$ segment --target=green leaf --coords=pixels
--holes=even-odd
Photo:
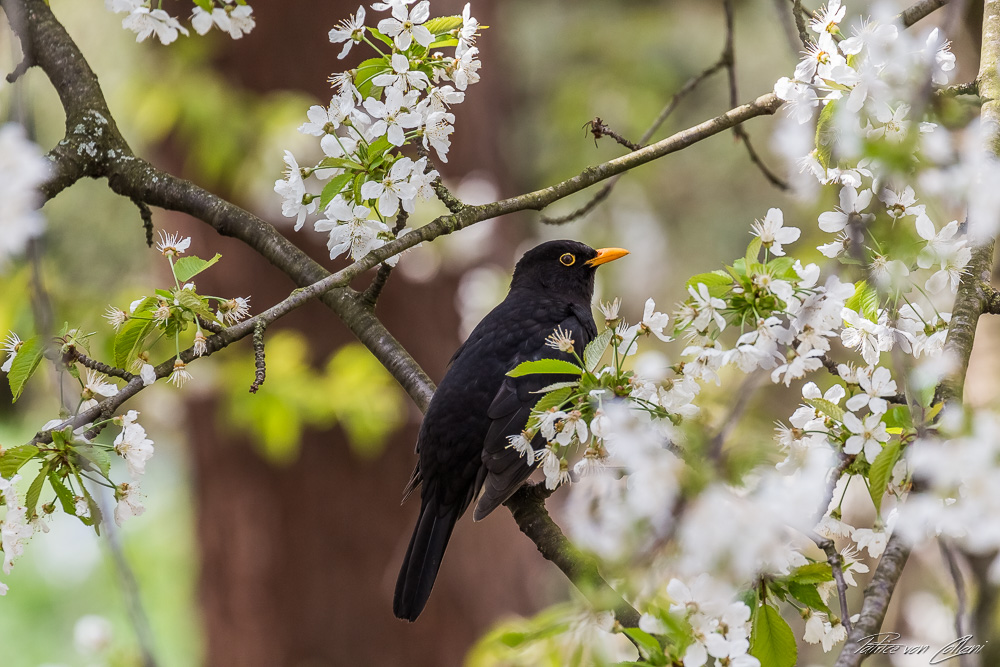
[[[748,269],[758,262],[759,254],[763,244],[760,237],[755,236],[748,246],[744,260],[746,269]]]
[[[797,648],[794,636],[786,621],[782,618],[778,610],[768,604],[764,604],[755,610],[751,636],[749,653],[760,661],[762,666],[773,667],[794,667],[797,657]]]
[[[392,69],[386,59],[382,57],[378,57],[363,61],[356,69],[356,73],[354,81],[355,85],[362,97],[369,97],[373,87],[372,79],[382,72],[387,72]]]
[[[213,0],[194,0],[195,4],[200,7],[206,12],[211,13],[214,7]]]
[[[908,406],[896,406],[890,410],[884,415],[883,420],[887,428],[906,429],[912,428],[912,417]]]
[[[64,511],[68,514],[75,515],[75,498],[59,477],[54,470],[49,470],[48,475],[49,482],[56,494]]]
[[[794,269],[794,265],[795,259],[787,256],[783,256],[774,258],[767,263],[768,272],[773,276],[779,279],[796,279],[797,275]]]
[[[900,454],[900,443],[897,439],[885,445],[872,464],[869,473],[869,490],[877,512],[880,512],[881,504],[886,489],[891,478],[892,470]]]
[[[348,169],[358,171],[364,171],[364,166],[355,161],[346,158],[338,157],[328,157],[320,162],[318,168],[333,168]]]
[[[28,489],[25,500],[26,514],[29,517],[33,516],[41,493],[44,481],[48,473],[51,463],[45,462],[42,466],[38,474],[32,482]]]
[[[878,318],[878,295],[876,290],[869,285],[864,279],[855,283],[855,293],[845,301],[845,307],[855,311],[871,321],[876,322]]]
[[[373,36],[381,41],[387,45],[391,47],[393,46],[393,40],[389,37],[374,28],[366,26],[369,33]]]
[[[0,476],[8,480],[28,461],[35,457],[39,451],[37,447],[33,445],[23,445],[5,450],[0,457]]]
[[[523,362],[505,375],[512,377],[521,377],[526,375],[539,374],[569,374],[582,375],[583,371],[579,366],[567,361],[556,359],[541,359],[543,360],[527,361]]]
[[[545,394],[549,392],[561,389],[569,388],[571,389],[579,386],[579,381],[569,381],[565,382],[559,382],[551,384],[539,390],[530,393],[539,394]]]
[[[116,335],[114,342],[114,354],[115,366],[119,368],[127,368],[136,357],[146,336],[155,328],[155,323],[152,319],[131,317],[122,324]]]
[[[596,368],[604,354],[614,334],[614,329],[607,329],[586,346],[583,356],[584,364],[588,372],[593,372]]]
[[[842,422],[844,415],[844,409],[837,405],[825,399],[819,398],[817,399],[804,399],[807,404],[836,421]]]
[[[831,566],[825,562],[813,562],[795,569],[787,578],[789,582],[795,582],[805,584],[815,584],[833,580],[833,576]]]
[[[319,210],[324,211],[332,199],[343,191],[344,187],[353,180],[356,174],[348,172],[340,175],[334,178],[328,183],[324,187],[321,193]]]
[[[829,168],[832,160],[833,132],[835,131],[834,124],[835,102],[831,101],[822,108],[817,125],[815,136],[815,140],[817,152],[817,159],[824,168]]]
[[[463,17],[458,14],[453,16],[448,16],[438,17],[430,19],[423,24],[433,35],[440,35],[449,32],[463,25]]]
[[[207,299],[188,289],[175,290],[174,298],[175,302],[181,306],[197,314],[210,319],[215,319],[215,315],[208,303]]]
[[[435,48],[450,47],[458,45],[458,39],[451,37],[443,37],[445,38],[440,38],[431,43],[428,47],[428,49]]]
[[[697,290],[698,284],[705,284],[711,296],[716,297],[720,297],[731,289],[733,284],[733,279],[731,275],[724,271],[715,271],[711,272],[697,274],[688,279],[686,286],[693,287]]]
[[[12,402],[16,402],[23,391],[25,385],[37,368],[43,355],[44,347],[39,337],[35,336],[22,342],[13,361],[8,375],[8,379],[13,398]]]
[[[196,275],[200,273],[216,263],[221,259],[221,254],[217,253],[211,260],[205,260],[196,256],[189,256],[178,259],[174,264],[174,275],[180,283],[185,283],[189,281]]]
[[[789,582],[788,587],[789,593],[796,599],[805,604],[813,609],[829,614],[830,610],[825,603],[819,593],[816,584],[804,584],[796,582]]]
[[[81,457],[93,465],[102,472],[106,478],[110,472],[111,460],[107,450],[91,445],[83,445],[74,448],[76,452]]]
[[[569,387],[563,389],[555,390],[550,392],[541,398],[534,406],[533,411],[537,413],[544,412],[551,408],[560,406],[571,396],[572,391]]]
[[[666,665],[666,658],[661,647],[656,639],[648,633],[638,628],[625,628],[624,633],[633,640],[636,644],[642,659],[654,665]]]

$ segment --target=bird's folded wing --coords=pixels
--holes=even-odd
[[[509,446],[509,438],[523,431],[534,407],[543,394],[535,393],[551,383],[576,379],[573,375],[539,374],[515,378],[506,377],[488,410],[487,415],[492,420],[484,444],[482,459],[483,467],[477,480],[476,491],[482,486],[483,492],[474,511],[474,520],[480,520],[509,498],[530,475],[537,465],[528,465],[524,456]],[[574,307],[564,319],[556,325],[570,332],[581,350],[596,335],[592,319]],[[511,368],[522,362],[546,358],[560,358],[573,361],[571,356],[546,346],[544,339],[552,330],[541,331],[536,344],[528,346],[525,352],[518,355]],[[538,435],[532,445],[538,447],[542,438]]]

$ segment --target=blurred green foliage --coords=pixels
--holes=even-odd
[[[267,335],[265,348],[267,367],[266,380],[255,395],[246,390],[255,373],[252,355],[241,354],[224,364],[220,374],[225,425],[249,435],[261,454],[274,463],[287,465],[297,457],[304,429],[328,430],[338,423],[343,428],[355,453],[368,459],[380,454],[387,437],[401,424],[406,412],[401,391],[388,373],[361,344],[353,343],[342,347],[327,360],[322,370],[315,370],[308,362],[308,343],[303,335],[294,331],[285,330]]]

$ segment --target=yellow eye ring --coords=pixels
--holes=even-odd
[[[571,266],[575,263],[576,259],[574,255],[570,253],[566,253],[561,255],[559,259],[560,263],[567,267]]]

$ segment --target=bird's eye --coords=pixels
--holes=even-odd
[[[566,253],[561,255],[559,259],[560,263],[566,266],[571,266],[575,263],[576,259],[574,255],[570,253]]]

